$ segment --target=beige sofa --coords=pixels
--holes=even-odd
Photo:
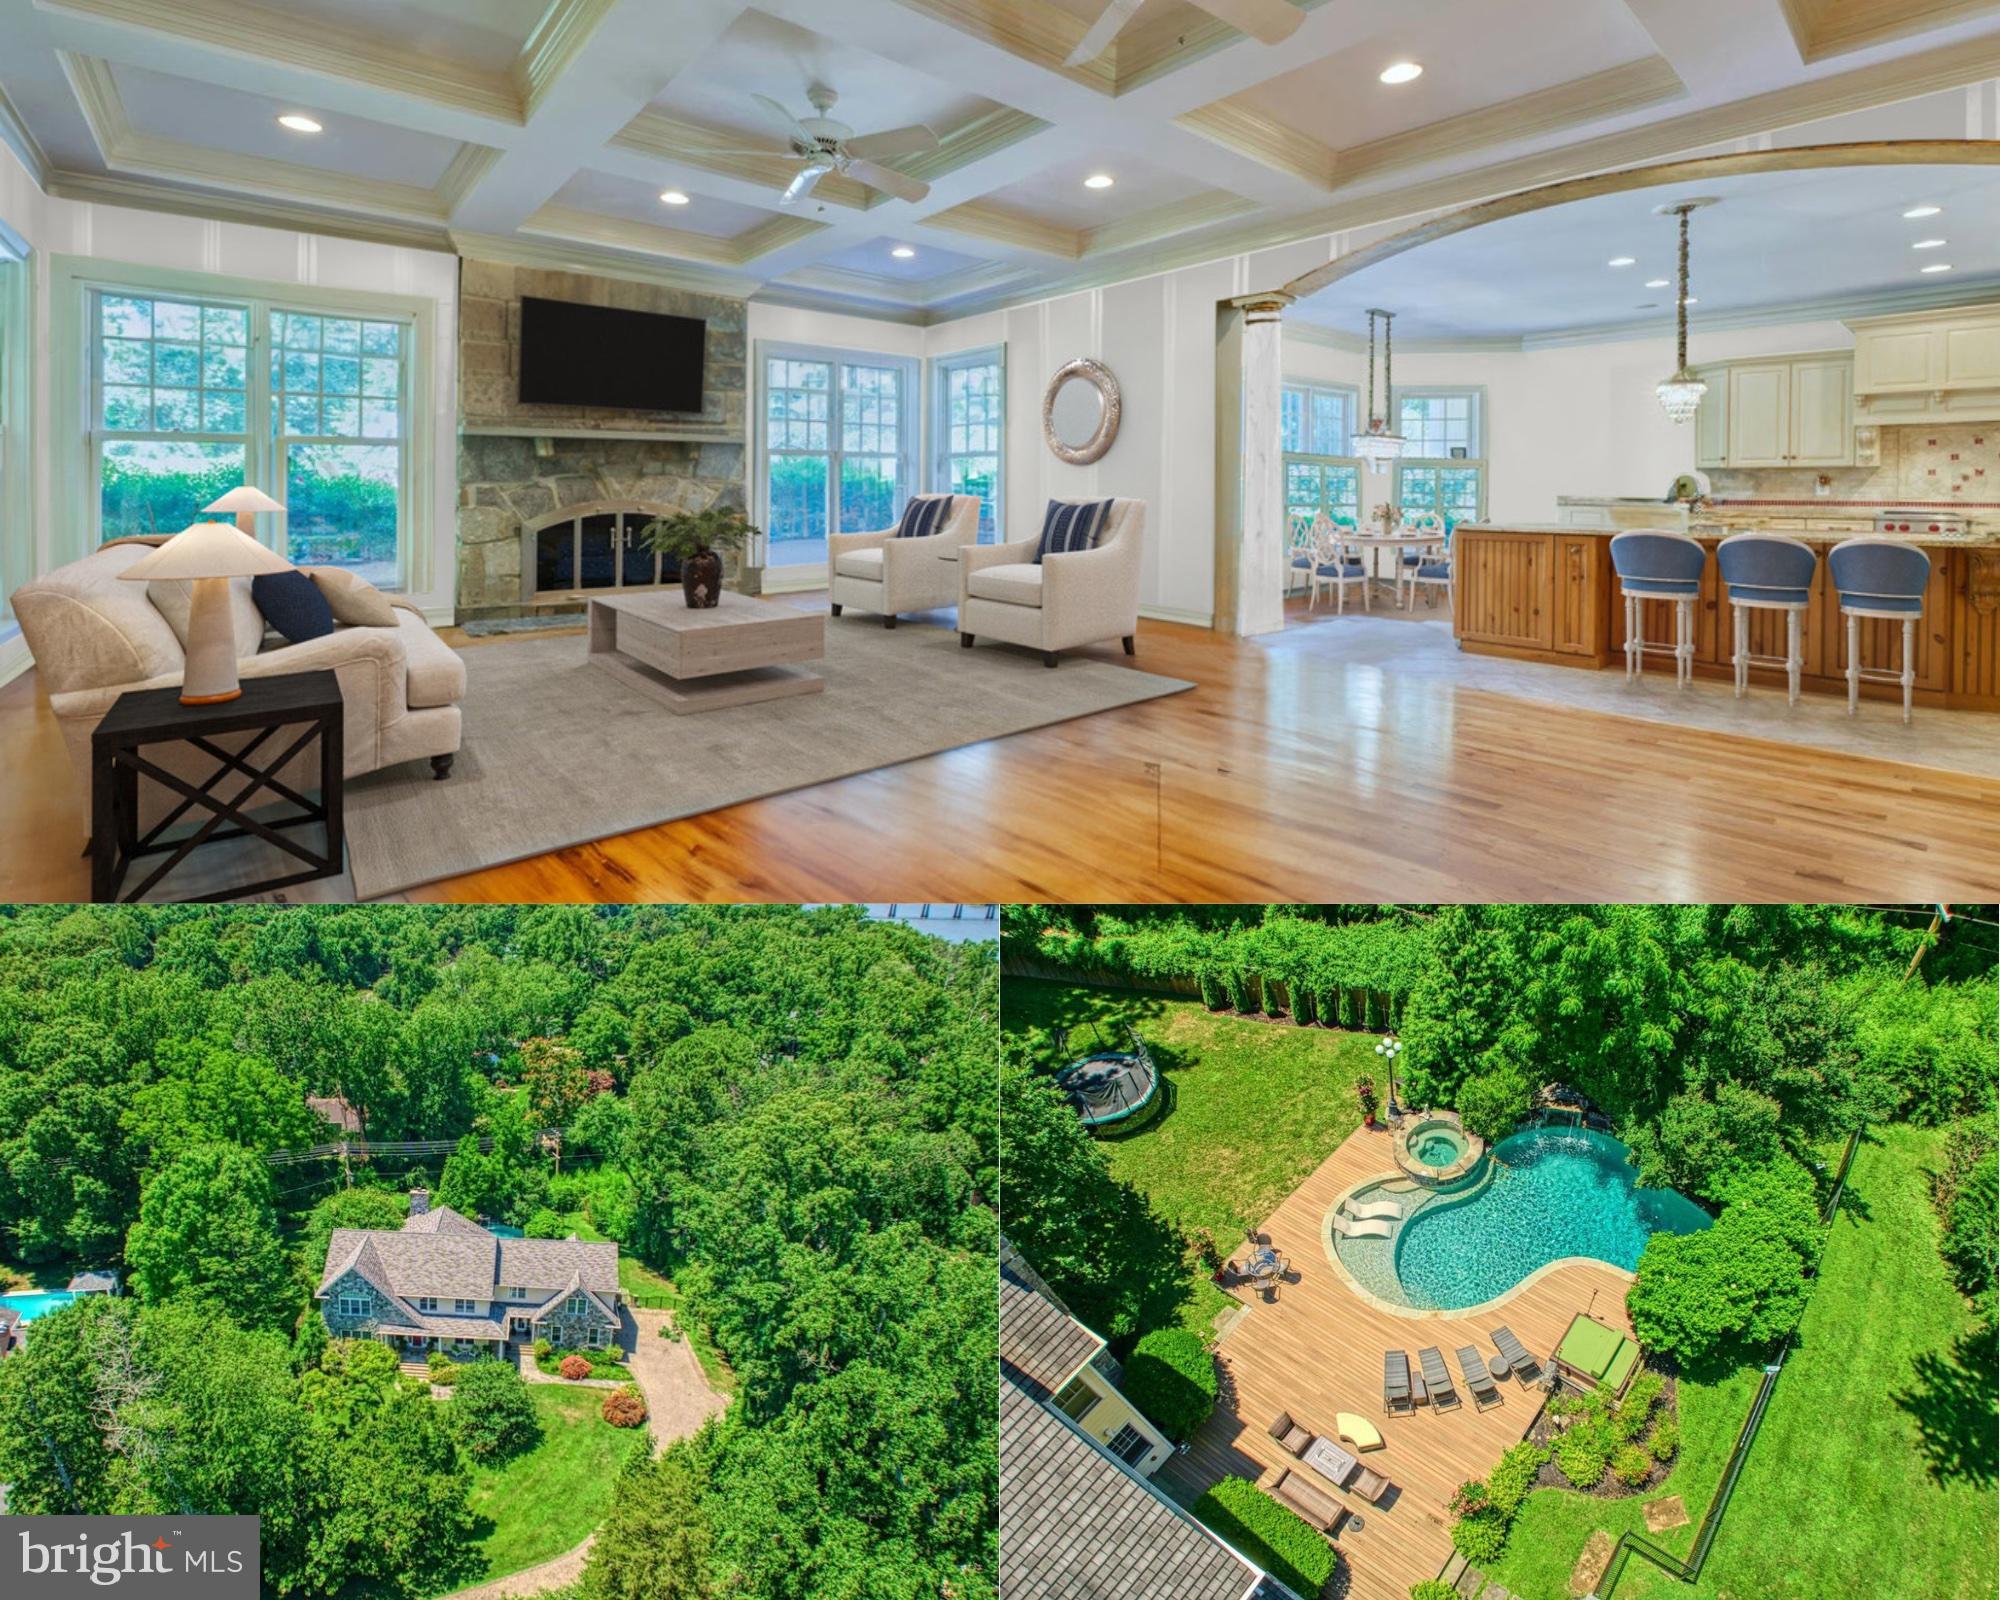
[[[318,639],[290,646],[267,634],[246,578],[230,581],[242,679],[321,669],[335,671],[344,701],[345,773],[351,776],[426,757],[438,778],[445,777],[460,743],[460,709],[466,683],[463,661],[406,602],[396,601],[396,627],[340,627]],[[175,626],[151,595],[156,586],[122,579],[119,573],[151,552],[141,543],[110,545],[24,585],[12,595],[13,608],[35,661],[40,683],[61,725],[77,778],[83,815],[89,815],[90,734],[120,693],[179,684],[184,650]],[[149,757],[190,780],[213,771],[214,762],[188,746],[162,745]],[[310,748],[277,774],[298,788],[318,786],[318,753]],[[148,810],[158,803],[157,785],[143,785]],[[174,610],[171,589],[160,596]]]
[[[958,567],[947,553],[976,542],[981,501],[977,496],[953,495],[938,533],[924,537],[898,538],[894,528],[873,532],[829,536],[829,591],[832,614],[837,618],[848,605],[881,614],[884,626],[894,628],[899,612],[923,611],[956,604],[959,593]]]
[[[1042,651],[1046,666],[1056,667],[1058,651],[1113,638],[1121,639],[1127,655],[1135,654],[1145,503],[1138,499],[1114,498],[1095,548],[1051,555],[1038,564],[1033,559],[1040,537],[964,549],[958,562],[960,644],[969,649],[977,637],[989,637]]]

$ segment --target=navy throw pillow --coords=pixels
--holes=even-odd
[[[1113,502],[1107,501],[1069,503],[1051,500],[1046,507],[1043,529],[1034,559],[1038,565],[1049,555],[1085,550],[1096,547]]]
[[[944,513],[950,502],[950,496],[922,496],[911,498],[907,503],[896,533],[896,537],[928,537],[940,531],[943,525]]]
[[[254,576],[252,583],[253,600],[268,624],[290,643],[299,643],[329,634],[335,627],[330,603],[304,571],[294,571]]]

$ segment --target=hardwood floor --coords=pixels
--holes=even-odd
[[[1280,1469],[1297,1467],[1267,1432],[1280,1410],[1312,1433],[1333,1432],[1338,1411],[1354,1412],[1376,1425],[1385,1446],[1359,1458],[1396,1488],[1379,1506],[1339,1492],[1362,1526],[1346,1523],[1339,1534],[1348,1600],[1405,1600],[1412,1583],[1436,1576],[1451,1554],[1449,1501],[1460,1483],[1487,1475],[1502,1453],[1523,1436],[1539,1411],[1540,1392],[1515,1380],[1502,1385],[1503,1403],[1480,1412],[1463,1386],[1456,1409],[1386,1417],[1381,1404],[1383,1352],[1402,1348],[1415,1371],[1419,1349],[1437,1346],[1455,1383],[1461,1379],[1454,1351],[1467,1343],[1492,1356],[1491,1330],[1506,1324],[1538,1360],[1548,1358],[1578,1311],[1629,1334],[1623,1299],[1629,1277],[1608,1266],[1576,1258],[1549,1268],[1487,1312],[1419,1314],[1387,1312],[1355,1293],[1327,1260],[1322,1241],[1323,1218],[1342,1193],[1363,1179],[1395,1172],[1387,1130],[1357,1129],[1284,1201],[1260,1231],[1287,1259],[1291,1275],[1273,1304],[1245,1294],[1250,1311],[1229,1327],[1218,1347],[1223,1399],[1184,1453],[1169,1458],[1157,1477],[1184,1504],[1227,1474],[1275,1484]],[[1311,1469],[1301,1469],[1309,1484],[1333,1492]]]
[[[410,898],[444,901],[1131,900],[1990,900],[2000,896],[2000,781],[1593,713],[1555,709],[1336,660],[1338,622],[1245,641],[1182,625],[1142,623],[1136,666],[1196,681],[1191,693],[989,742],[432,884]],[[0,691],[0,899],[74,899],[87,893],[83,832],[59,735],[30,674]],[[1122,663],[1117,642],[1089,654]]]

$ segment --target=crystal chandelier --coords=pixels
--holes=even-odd
[[[1378,474],[1386,473],[1391,463],[1403,454],[1405,439],[1390,428],[1388,421],[1375,411],[1375,355],[1377,318],[1381,319],[1383,339],[1383,387],[1390,406],[1394,405],[1392,382],[1392,325],[1394,313],[1371,308],[1366,314],[1369,320],[1368,383],[1368,416],[1365,430],[1355,434],[1352,443],[1354,456],[1369,463],[1371,470]]]
[[[1691,211],[1712,202],[1702,199],[1660,208],[1661,212],[1679,217],[1679,260],[1677,306],[1677,367],[1673,375],[1655,386],[1658,399],[1672,422],[1683,425],[1695,416],[1708,387],[1704,381],[1689,370],[1687,361],[1689,273],[1689,216]]]

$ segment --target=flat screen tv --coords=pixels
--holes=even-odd
[[[569,405],[663,412],[699,412],[703,408],[704,320],[526,297],[521,302],[521,344],[518,395],[522,403]]]

